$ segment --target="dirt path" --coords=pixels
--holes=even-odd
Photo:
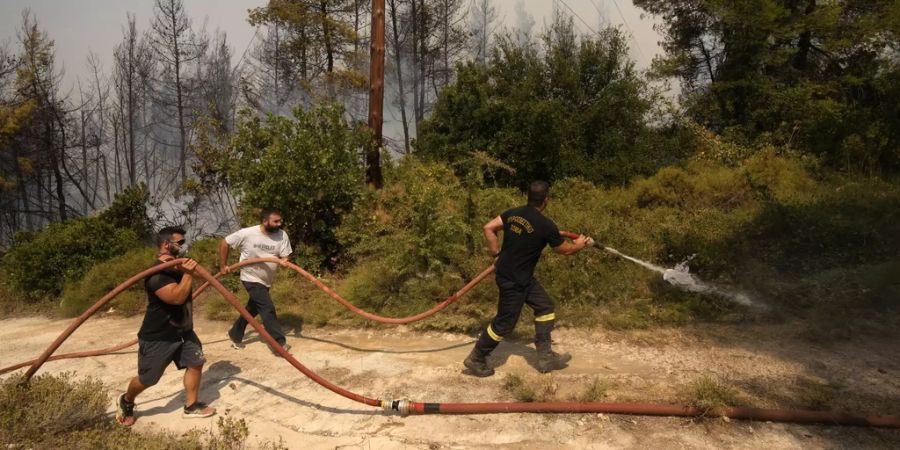
[[[596,379],[608,388],[604,401],[653,401],[673,403],[683,401],[685,385],[705,375],[726,379],[750,405],[764,407],[797,407],[824,400],[831,408],[870,413],[900,414],[900,348],[895,340],[870,341],[821,348],[784,337],[788,331],[776,327],[728,328],[621,333],[560,330],[554,335],[558,348],[574,355],[571,367],[548,376],[535,373],[533,347],[522,341],[504,342],[490,361],[498,369],[494,378],[477,379],[463,374],[461,361],[470,349],[472,337],[457,334],[412,332],[403,328],[364,330],[311,329],[288,337],[299,360],[338,385],[372,397],[406,398],[417,401],[511,401],[514,395],[502,386],[507,375],[518,375],[541,396],[563,401],[579,397]],[[268,351],[253,333],[246,350],[232,350],[225,339],[226,323],[201,320],[196,324],[209,362],[204,375],[201,398],[219,408],[220,413],[247,419],[253,439],[283,439],[290,448],[357,448],[368,449],[429,448],[573,448],[900,448],[900,431],[731,421],[586,414],[559,415],[527,414],[453,416],[384,416],[380,411],[339,397],[311,382]],[[158,384],[139,398],[137,430],[163,428],[179,432],[195,427],[214,427],[214,421],[181,419],[181,374],[172,367]],[[35,357],[69,322],[37,318],[0,320],[0,367]],[[136,349],[102,357],[50,362],[42,370],[49,372],[72,371],[100,378],[112,392],[119,392],[136,372]],[[93,318],[62,346],[61,352],[108,346],[132,338],[140,324],[140,318]]]

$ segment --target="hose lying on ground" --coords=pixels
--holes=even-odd
[[[414,402],[407,400],[393,400],[369,398],[342,388],[330,382],[303,365],[275,341],[272,337],[249,313],[240,303],[238,299],[204,268],[198,265],[194,273],[204,279],[225,298],[258,333],[263,340],[291,365],[315,382],[341,396],[371,406],[380,407],[388,412],[397,412],[402,415],[413,414],[473,414],[522,412],[539,413],[604,413],[694,417],[703,415],[710,416],[721,416],[738,419],[804,423],[816,423],[900,428],[900,416],[864,416],[852,414],[814,411],[724,407],[706,411],[686,406],[634,403],[630,404],[589,402],[585,403],[572,402],[446,403]],[[31,366],[25,374],[22,382],[27,382],[65,340],[85,321],[116,295],[143,278],[188,260],[181,258],[152,267],[134,276],[114,289],[76,319],[43,353]]]

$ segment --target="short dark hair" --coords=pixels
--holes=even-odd
[[[271,207],[267,207],[262,209],[259,214],[259,218],[260,222],[261,222],[267,219],[270,215],[275,214],[282,215],[282,213],[280,209]]]
[[[544,181],[538,180],[531,183],[529,189],[527,199],[529,206],[540,207],[549,195],[549,184]]]
[[[174,234],[178,234],[185,235],[186,231],[183,227],[179,226],[166,226],[158,231],[157,236],[156,243],[158,247],[162,245],[165,242],[170,240]]]

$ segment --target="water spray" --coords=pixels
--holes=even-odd
[[[695,256],[693,255],[673,268],[664,268],[625,254],[614,248],[605,245],[595,240],[593,246],[598,249],[603,250],[662,275],[664,281],[678,288],[692,292],[716,295],[748,307],[765,308],[762,304],[755,302],[746,294],[733,291],[721,286],[701,280],[689,271],[689,261]],[[572,233],[560,232],[563,236],[575,240],[578,236]]]

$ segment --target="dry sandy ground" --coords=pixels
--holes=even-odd
[[[684,398],[684,385],[705,375],[724,378],[737,387],[748,404],[761,407],[801,407],[809,385],[836,385],[829,401],[833,408],[865,413],[900,414],[900,344],[888,339],[821,347],[784,337],[789,332],[781,328],[760,326],[626,333],[562,330],[555,332],[556,348],[573,353],[573,365],[560,372],[543,376],[534,371],[534,348],[523,340],[504,342],[489,362],[498,367],[495,377],[480,380],[463,374],[461,361],[470,349],[472,337],[457,334],[413,332],[400,327],[365,330],[306,329],[288,337],[299,360],[331,381],[363,395],[435,402],[512,401],[512,395],[502,387],[505,376],[516,373],[548,399],[568,400],[585,391],[595,378],[609,386],[605,401],[650,401],[675,403]],[[528,449],[567,448],[900,448],[900,430],[671,418],[585,414],[558,415],[524,414],[450,416],[386,416],[379,410],[344,399],[311,382],[273,354],[252,333],[246,350],[232,350],[225,339],[226,323],[200,320],[196,326],[209,361],[203,379],[201,398],[217,407],[220,413],[247,419],[253,441],[282,439],[291,448],[403,449],[408,448],[515,448]],[[181,374],[172,366],[159,383],[139,398],[137,430],[163,428],[180,433],[194,427],[214,427],[215,420],[182,420]],[[0,367],[25,360],[39,354],[68,323],[65,319],[24,318],[0,320]],[[102,357],[50,362],[41,370],[49,372],[73,371],[100,378],[112,392],[119,392],[136,372],[136,349]],[[132,338],[141,322],[139,318],[93,318],[59,349],[63,352],[108,346]]]

